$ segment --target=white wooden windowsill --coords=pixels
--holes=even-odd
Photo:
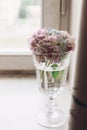
[[[14,70],[19,71],[23,71],[21,70],[26,71],[26,70],[29,71],[33,71],[35,68],[33,64],[32,56],[31,55],[31,51],[29,50],[17,50],[19,49],[15,50],[16,49],[12,50],[14,49],[6,50],[8,49],[4,49],[2,50],[1,48],[0,53],[0,71],[13,71]]]
[[[37,123],[37,119],[36,118],[39,111],[45,108],[47,103],[47,99],[46,95],[42,94],[39,90],[38,85],[36,79],[36,77],[20,78],[15,78],[9,77],[11,78],[0,78],[0,130],[52,130],[50,129],[52,128],[45,128],[41,126]],[[71,96],[67,90],[65,90],[65,91],[57,95],[56,100],[58,104],[58,105],[67,115],[69,112],[70,100]],[[64,126],[57,128],[52,129],[53,130],[68,130],[68,123],[67,122]]]

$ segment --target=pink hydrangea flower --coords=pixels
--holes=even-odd
[[[56,61],[57,60],[55,56],[52,57],[51,53],[52,54],[57,54],[57,56],[61,53],[70,52],[68,51],[73,51],[75,47],[75,41],[73,37],[66,31],[61,31],[53,29],[47,29],[41,28],[43,29],[39,29],[34,35],[33,34],[30,41],[31,51],[32,49],[33,53],[42,54],[40,55],[44,54],[48,55],[48,57],[52,59],[53,57]]]

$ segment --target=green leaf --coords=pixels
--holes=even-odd
[[[59,71],[53,71],[52,74],[53,78],[56,80],[59,74]]]
[[[54,69],[57,69],[55,68],[59,66],[57,64],[53,64],[50,66]]]
[[[59,74],[59,71],[53,71],[52,73],[52,77],[56,80]],[[55,70],[58,66],[57,64],[53,64],[51,67]]]

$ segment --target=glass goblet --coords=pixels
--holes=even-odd
[[[48,54],[41,54],[33,53],[33,56],[34,64],[36,68],[36,74],[40,90],[45,93],[48,97],[49,98],[47,106],[48,106],[46,110],[40,111],[37,117],[37,119],[40,125],[47,127],[57,127],[63,125],[67,120],[66,114],[58,108],[58,107],[55,101],[55,98],[60,90],[62,90],[65,86],[67,77],[67,73],[70,60],[70,53],[72,52],[65,52],[67,53],[62,53],[58,54],[54,53]]]

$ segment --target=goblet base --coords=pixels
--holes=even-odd
[[[55,127],[59,127],[65,124],[67,120],[67,117],[64,112],[58,109],[57,109],[53,111],[41,111],[38,113],[37,120],[39,124],[45,127],[54,128]]]

